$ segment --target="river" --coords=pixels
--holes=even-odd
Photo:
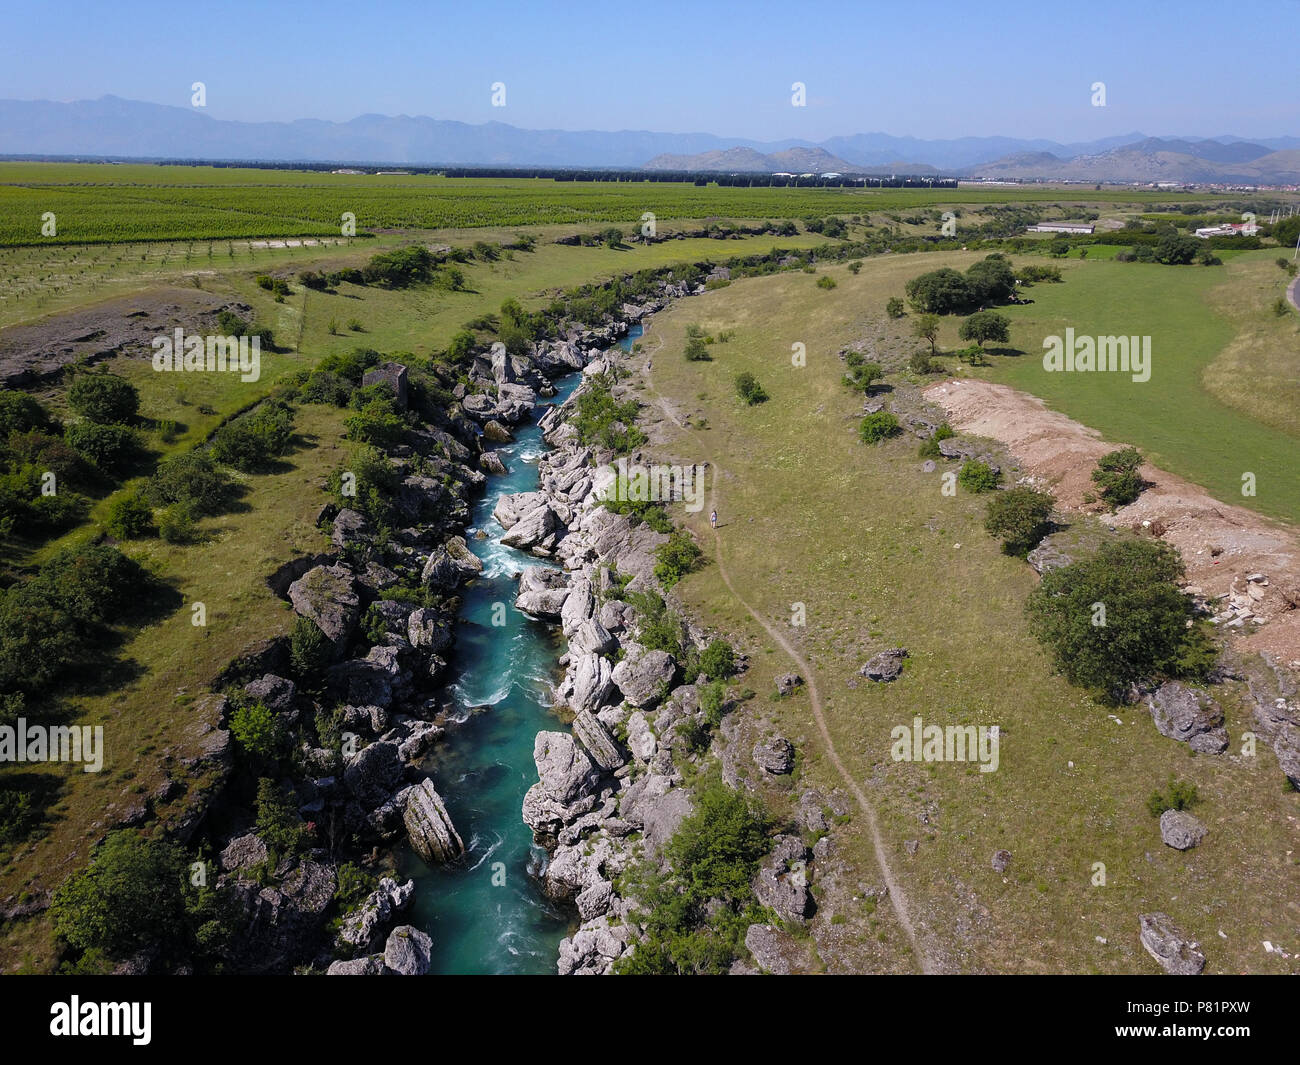
[[[410,921],[433,939],[431,974],[554,973],[558,947],[574,920],[573,913],[546,900],[533,875],[545,857],[521,817],[522,798],[537,778],[532,756],[536,733],[561,727],[550,707],[559,638],[548,624],[532,620],[514,608],[515,583],[511,575],[540,560],[499,543],[500,529],[491,516],[499,496],[538,489],[537,461],[546,448],[535,420],[517,430],[514,443],[497,448],[509,470],[505,476],[489,476],[485,492],[472,508],[471,527],[487,531],[486,539],[468,538],[472,550],[485,563],[482,575],[465,589],[447,694],[466,721],[449,729],[425,763],[468,850],[464,859],[445,867],[429,868],[406,848],[398,854],[399,873],[415,878],[418,890]],[[583,376],[576,372],[555,382],[558,405],[576,389]],[[619,346],[628,351],[642,330],[636,325]]]

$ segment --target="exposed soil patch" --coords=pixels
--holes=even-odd
[[[1109,523],[1161,538],[1179,550],[1186,565],[1188,584],[1212,601],[1220,597],[1249,601],[1253,617],[1237,628],[1237,646],[1246,651],[1270,651],[1286,662],[1300,662],[1300,537],[1294,529],[1242,507],[1221,503],[1195,485],[1146,463],[1140,472],[1149,485],[1137,501],[1108,517]],[[1000,441],[1017,458],[1027,476],[1052,490],[1061,509],[1103,515],[1104,509],[1083,499],[1096,490],[1090,476],[1100,456],[1123,445],[1103,440],[1098,432],[1046,407],[1041,399],[1003,385],[971,380],[949,380],[926,389],[925,397],[945,409],[954,428]],[[1268,583],[1246,580],[1261,573]]]
[[[190,332],[209,329],[218,311],[228,308],[245,317],[252,311],[249,306],[194,288],[164,287],[65,313],[61,313],[35,323],[10,327],[0,333],[0,384],[7,388],[34,388],[53,382],[67,365],[81,361],[90,364],[119,354],[137,352],[143,357],[151,355],[151,341],[157,336],[171,333],[179,326]]]

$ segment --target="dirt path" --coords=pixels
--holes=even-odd
[[[1153,533],[1178,549],[1185,563],[1187,584],[1211,601],[1223,597],[1219,606],[1241,601],[1254,617],[1228,630],[1237,633],[1237,645],[1247,651],[1270,651],[1286,662],[1300,661],[1300,536],[1294,528],[1242,507],[1224,504],[1193,484],[1146,463],[1140,473],[1150,485],[1136,501],[1108,518],[1110,523]],[[1041,399],[1001,384],[958,378],[932,385],[923,396],[945,409],[953,428],[1002,442],[1031,477],[1052,490],[1061,509],[1097,514],[1103,508],[1083,501],[1095,489],[1090,474],[1100,456],[1122,445],[1103,440],[1099,433],[1047,407]],[[1263,573],[1268,584],[1247,582],[1247,576]]]
[[[736,590],[725,564],[722,537],[714,528],[716,564],[724,584],[734,598],[796,665],[806,684],[814,719],[827,754],[846,787],[850,790],[867,821],[877,862],[886,885],[892,908],[907,937],[922,973],[934,974],[940,971],[928,952],[921,945],[910,917],[907,899],[889,864],[874,807],[841,758],[831,737],[818,688],[815,670],[782,633],[758,613]],[[646,385],[666,417],[684,431],[687,427],[677,416],[668,401],[660,394],[647,373]],[[710,491],[710,510],[716,510],[719,465],[709,456],[713,476]],[[647,356],[647,371],[651,358],[662,348],[662,338],[657,338],[656,346]]]
[[[1300,276],[1299,276],[1291,282],[1287,290],[1287,297],[1291,304],[1298,310],[1300,310]]]

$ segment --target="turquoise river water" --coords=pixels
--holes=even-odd
[[[416,902],[409,920],[433,938],[432,974],[554,973],[558,946],[574,918],[542,896],[533,875],[545,857],[520,817],[524,794],[537,779],[532,754],[537,732],[561,727],[551,709],[551,690],[559,645],[549,626],[530,619],[514,608],[515,573],[539,560],[498,543],[502,531],[491,516],[500,495],[537,489],[537,460],[546,448],[535,421],[518,429],[514,443],[498,448],[509,473],[489,478],[484,495],[472,509],[471,526],[488,532],[484,539],[469,538],[470,547],[484,563],[483,575],[465,590],[447,692],[465,722],[449,729],[426,763],[468,852],[462,860],[445,867],[429,868],[407,849],[399,853],[399,872],[417,880]],[[581,382],[577,372],[555,382],[559,394],[550,402],[561,403]],[[620,345],[626,351],[641,331],[638,325]],[[506,623],[494,627],[494,613]]]

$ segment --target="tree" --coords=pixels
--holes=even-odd
[[[928,313],[920,315],[913,323],[912,330],[913,336],[928,341],[931,347],[931,355],[937,355],[937,341],[939,333],[940,321],[937,314]]]
[[[972,286],[965,276],[951,268],[942,268],[921,275],[908,281],[905,287],[907,298],[918,311],[938,314],[959,313],[978,303]]]
[[[131,491],[117,497],[110,504],[105,524],[110,534],[118,539],[132,539],[146,536],[153,528],[152,509],[137,491]]]
[[[273,763],[278,757],[281,735],[274,712],[260,702],[254,702],[236,709],[231,717],[230,730],[240,749],[256,764]]]
[[[1110,452],[1100,458],[1096,467],[1091,474],[1091,478],[1099,487],[1101,496],[1113,509],[1131,503],[1137,499],[1145,484],[1138,472],[1143,460],[1139,451],[1131,446]]]
[[[1158,261],[1165,264],[1188,264],[1192,262],[1203,246],[1199,239],[1192,237],[1170,234],[1161,238],[1155,249],[1155,256]]]
[[[1026,486],[1019,486],[997,493],[989,500],[984,527],[988,533],[1002,540],[1004,552],[1022,557],[1035,547],[1051,527],[1051,515],[1055,499],[1049,494]]]
[[[90,866],[64,883],[55,893],[51,907],[55,931],[74,948],[83,951],[98,950],[113,958],[125,958],[145,948],[174,940],[184,930],[185,906],[183,890],[184,856],[177,846],[157,839],[151,840],[125,829],[109,835],[95,855]]]
[[[897,319],[902,318],[905,314],[905,307],[903,299],[899,297],[891,297],[886,304],[886,311],[888,316],[892,319]]]
[[[1015,275],[1008,261],[1000,255],[994,254],[972,265],[965,273],[975,303],[991,303],[1004,302],[1011,297],[1015,289]]]
[[[863,417],[859,427],[859,436],[864,443],[875,444],[889,437],[896,435],[901,431],[901,427],[895,415],[885,411],[878,411]]]
[[[1179,662],[1193,636],[1188,624],[1193,615],[1192,601],[1175,584],[1183,576],[1183,565],[1177,553],[1165,543],[1146,539],[1104,543],[1095,556],[1044,573],[1038,587],[1030,594],[1026,607],[1033,635],[1050,650],[1057,670],[1073,683],[1096,690],[1112,698],[1118,697],[1133,683],[1180,671]]]
[[[766,401],[769,397],[752,373],[742,372],[735,377],[735,385],[738,396],[748,405],[752,406]]]
[[[139,397],[136,388],[124,378],[105,372],[79,374],[68,389],[67,397],[70,407],[77,413],[94,422],[102,424],[124,423],[134,417],[138,411]]]
[[[986,342],[1008,343],[1010,338],[1010,322],[1007,317],[991,310],[975,312],[963,321],[959,329],[960,339],[977,342],[982,350]]]
[[[135,429],[121,425],[104,425],[89,421],[81,421],[68,426],[65,430],[65,441],[98,469],[109,474],[119,474],[125,471],[140,453],[140,441]]]

